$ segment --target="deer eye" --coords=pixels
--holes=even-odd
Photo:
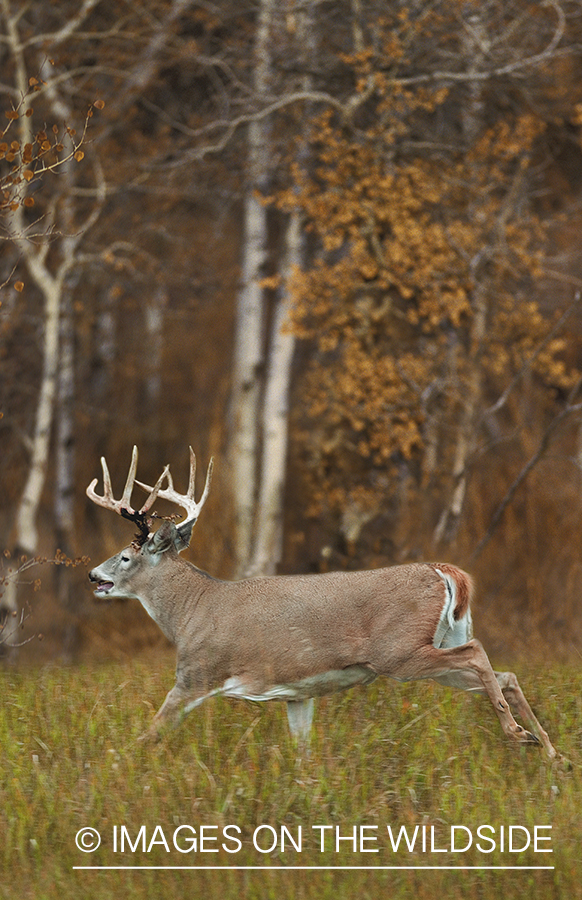
[[[125,562],[129,562],[129,557],[125,555],[122,555],[121,557],[121,561]]]

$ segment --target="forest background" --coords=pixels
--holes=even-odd
[[[479,586],[476,617],[479,635],[495,655],[581,656],[582,541],[582,267],[579,257],[582,178],[582,10],[578,2],[455,2],[153,0],[141,4],[120,0],[0,1],[0,91],[2,106],[0,225],[0,548],[4,548],[3,609],[24,609],[24,631],[3,633],[4,646],[32,637],[16,654],[21,661],[123,657],[164,641],[136,603],[94,606],[83,566],[63,565],[63,559],[90,556],[95,565],[130,541],[131,526],[89,503],[84,488],[100,471],[99,456],[106,455],[119,497],[134,442],[140,448],[139,478],[151,484],[169,461],[178,487],[186,484],[189,443],[204,467],[212,454],[217,459],[211,495],[194,537],[190,558],[216,576],[361,568],[439,557],[471,570]],[[61,564],[27,567],[38,554]]]

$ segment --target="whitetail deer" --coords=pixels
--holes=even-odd
[[[526,700],[513,672],[495,673],[480,642],[472,638],[470,603],[473,582],[465,572],[451,565],[415,563],[367,571],[288,576],[256,577],[234,582],[215,579],[178,556],[190,543],[192,528],[208,495],[212,472],[211,460],[201,500],[195,501],[195,457],[191,447],[189,488],[184,496],[176,492],[168,465],[153,487],[136,482],[150,494],[138,511],[130,505],[136,476],[137,454],[136,447],[121,500],[114,500],[108,468],[102,457],[104,494],[97,495],[95,478],[86,490],[91,500],[137,523],[140,531],[133,543],[89,573],[97,598],[137,598],[177,649],[176,680],[145,737],[158,738],[165,725],[174,725],[206,699],[220,695],[237,698],[286,701],[290,728],[295,739],[308,739],[315,697],[372,681],[381,674],[402,681],[430,678],[450,686],[488,695],[506,736],[513,741],[541,743],[549,759],[557,754]],[[186,519],[178,526],[167,520],[152,534],[149,514],[157,497],[174,502],[186,511]],[[506,697],[534,734],[516,723]]]

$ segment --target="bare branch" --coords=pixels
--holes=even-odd
[[[231,120],[216,120],[208,125],[188,132],[191,137],[199,137],[210,132],[225,128],[224,134],[216,143],[193,149],[172,162],[163,164],[164,167],[173,168],[188,164],[194,160],[204,159],[207,155],[221,152],[226,146],[238,129],[253,122],[258,122],[270,116],[275,112],[301,101],[313,103],[322,103],[334,107],[345,116],[347,108],[354,109],[356,104],[350,105],[349,101],[341,101],[326,92],[318,91],[298,91],[281,97],[255,112],[243,114]]]
[[[537,54],[522,58],[506,65],[480,71],[472,70],[468,72],[434,72],[407,78],[394,79],[394,83],[407,86],[440,81],[459,82],[480,82],[507,75],[512,75],[525,69],[538,66],[553,58],[575,52],[572,48],[564,48],[558,51],[558,46],[563,38],[566,26],[566,17],[560,5],[554,0],[547,0],[547,4],[553,7],[558,19],[554,32],[548,44],[544,50]]]
[[[571,416],[582,413],[582,403],[573,404],[569,402],[551,421],[542,435],[535,452],[523,467],[516,478],[507,491],[491,519],[488,529],[477,545],[471,556],[471,560],[475,561],[481,554],[493,536],[506,510],[513,500],[518,490],[531,472],[546,453],[554,435]],[[572,399],[582,386],[582,378],[576,385],[571,394]]]
[[[83,2],[75,15],[71,16],[60,30],[45,37],[49,39],[52,47],[57,46],[69,38],[75,32],[76,32],[96,6],[102,1],[100,0],[83,0]],[[36,39],[38,44],[38,35]]]

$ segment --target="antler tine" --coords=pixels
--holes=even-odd
[[[96,493],[95,488],[99,479],[94,478],[86,489],[86,494],[92,501],[103,505],[101,502],[103,498],[99,497]]]
[[[86,494],[92,501],[101,506],[112,510],[119,514],[121,513],[122,501],[115,501],[112,491],[111,480],[105,457],[101,457],[101,463],[103,475],[103,484],[104,490],[102,495],[97,494],[95,489],[98,482],[98,478],[94,478],[86,490]]]
[[[123,493],[120,502],[120,508],[131,512],[133,509],[131,505],[131,496],[133,489],[137,470],[138,456],[137,446],[134,444],[132,452],[132,457],[130,466]]]
[[[171,477],[169,469],[169,465],[166,465],[163,471],[150,493],[147,499],[140,509],[141,514],[148,512],[155,501],[160,492],[160,489],[164,479],[168,477],[168,483],[171,484]],[[138,480],[137,485],[143,486]]]
[[[212,456],[208,466],[206,478],[205,485],[201,498],[199,502],[199,506],[201,509],[206,500],[209,493],[210,487],[212,480],[214,461]]]
[[[174,491],[173,479],[168,465],[167,467],[166,465],[168,486],[167,490]],[[143,488],[147,489],[148,486],[138,481],[137,483]]]
[[[190,446],[190,469],[188,489],[187,494],[181,494],[175,490],[172,477],[168,466],[164,472],[167,478],[167,487],[163,489],[158,489],[156,494],[159,498],[167,500],[180,506],[186,513],[186,522],[195,522],[207,498],[209,492],[213,468],[213,459],[211,459],[208,468],[204,490],[199,501],[195,501],[195,486],[196,460],[194,452]],[[156,490],[149,485],[136,480],[139,486],[149,491]]]
[[[190,470],[189,474],[188,497],[194,498],[195,490],[196,462],[196,457],[194,452],[192,446],[189,446],[190,458]]]
[[[108,468],[105,457],[103,455],[100,460],[102,468],[103,477],[104,493],[104,498],[109,499],[113,501],[112,487],[111,482],[110,474]],[[95,479],[95,483],[98,481]]]
[[[115,500],[113,494],[110,475],[105,458],[101,458],[103,474],[103,496],[96,493],[97,478],[93,479],[86,491],[91,500],[102,507],[110,509],[137,524],[139,531],[133,544],[139,548],[148,540],[150,523],[147,514],[159,493],[165,478],[170,479],[168,466],[166,466],[153,488],[147,488],[151,492],[142,507],[138,511],[131,506],[131,497],[135,482],[137,469],[138,457],[138,447],[134,445],[132,452],[132,459],[121,499]]]
[[[101,463],[103,475],[103,495],[98,495],[95,489],[98,481],[97,477],[93,479],[86,491],[91,500],[102,507],[110,509],[121,515],[123,510],[131,514],[137,513],[131,505],[131,496],[136,476],[138,457],[138,451],[135,445],[132,452],[132,458],[121,500],[114,500],[110,474],[105,457],[101,457]],[[149,502],[154,500],[165,473],[163,473],[152,492],[153,496],[149,497],[140,513],[146,511]]]

